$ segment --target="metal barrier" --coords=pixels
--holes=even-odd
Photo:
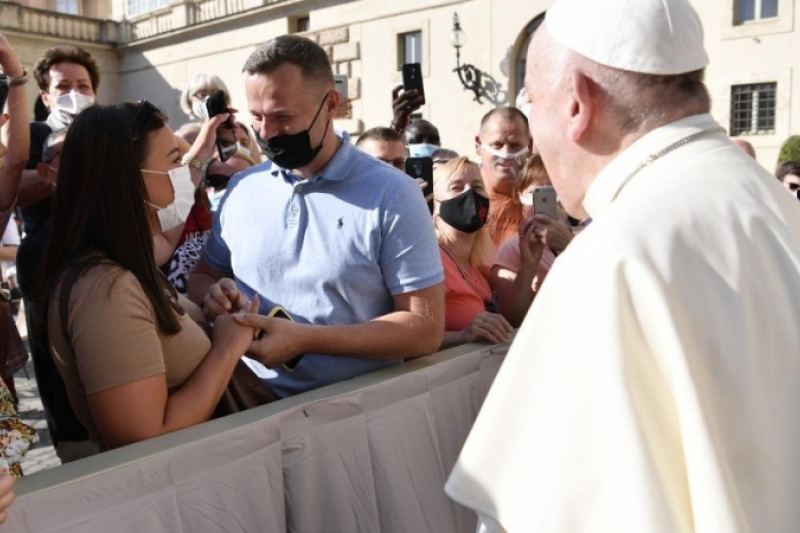
[[[224,418],[105,453],[23,478],[17,486],[17,500],[10,510],[6,530],[23,533],[112,532],[258,532],[287,531],[307,533],[399,532],[474,532],[476,515],[448,499],[442,488],[506,353],[507,345],[489,347],[473,343]]]

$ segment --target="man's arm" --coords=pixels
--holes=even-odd
[[[248,353],[268,367],[274,367],[305,353],[321,353],[376,360],[389,360],[418,357],[434,353],[440,346],[444,332],[444,283],[432,287],[400,295],[394,297],[396,311],[364,323],[345,326],[325,326],[298,324],[286,320],[251,314],[236,316],[242,324],[263,329],[264,334],[261,340],[255,341]]]

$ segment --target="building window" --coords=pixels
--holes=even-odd
[[[135,17],[170,5],[171,0],[127,0],[127,7],[126,9],[128,17]]]
[[[775,134],[777,83],[763,83],[759,84],[737,85],[732,87],[731,100],[731,119],[730,132],[731,136],[770,134]]]
[[[398,49],[399,53],[398,62],[399,60],[398,69],[404,64],[413,63],[422,63],[422,31],[405,32],[398,35]]]
[[[296,19],[296,32],[302,33],[310,31],[310,16],[301,16]]]
[[[79,0],[54,0],[53,8],[56,12],[65,14],[76,15],[80,15],[80,7]]]
[[[736,12],[736,24],[741,24],[749,22],[778,17],[778,4],[779,0],[735,0]]]

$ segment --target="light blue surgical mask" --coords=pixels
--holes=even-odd
[[[408,147],[409,152],[409,156],[413,158],[426,157],[432,157],[433,153],[434,153],[441,148],[439,146],[427,143],[423,143],[419,144],[409,144]]]

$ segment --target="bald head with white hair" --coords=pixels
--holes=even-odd
[[[754,159],[757,159],[755,149],[751,143],[745,140],[741,139],[733,139],[732,141],[734,145],[735,145]]]
[[[708,91],[703,81],[704,69],[673,75],[657,75],[626,71],[602,65],[568,49],[557,42],[549,33],[546,20],[533,36],[528,53],[526,88],[531,103],[530,118],[531,132],[561,201],[571,216],[581,219],[588,216],[582,204],[587,189],[598,173],[619,154],[645,134],[668,123],[690,116],[710,112],[711,103]]]

